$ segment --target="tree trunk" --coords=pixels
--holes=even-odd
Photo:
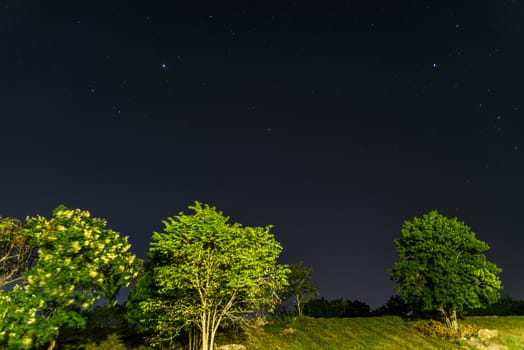
[[[439,311],[441,312],[447,327],[456,331],[458,330],[458,323],[456,309],[453,305],[445,308],[441,308]]]
[[[48,347],[48,350],[53,350],[55,348],[56,344],[56,339],[55,339],[51,340],[51,341]]]
[[[198,330],[193,327],[191,327],[189,331],[189,350],[198,350],[198,349],[200,345],[199,337],[199,333]]]
[[[303,312],[303,307],[302,303],[300,299],[300,297],[297,293],[297,295],[295,295],[297,311],[297,313],[299,317],[302,316]]]
[[[201,350],[208,350],[208,337],[209,333],[207,316],[204,312],[204,314],[202,317],[202,323],[201,328],[202,332],[201,335],[202,341],[201,346]]]

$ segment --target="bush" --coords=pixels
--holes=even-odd
[[[465,337],[465,338],[469,338],[479,331],[474,326],[468,325],[460,325],[458,330],[451,329],[441,322],[434,320],[421,320],[413,323],[413,327],[425,335],[430,337],[443,338],[447,338],[449,339]]]
[[[433,337],[444,338],[457,338],[460,334],[459,332],[447,327],[441,322],[433,320],[425,321],[418,321],[413,324],[414,328],[422,333],[427,336]]]

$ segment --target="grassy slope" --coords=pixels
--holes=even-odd
[[[249,337],[244,343],[248,349],[259,350],[265,349],[286,350],[310,350],[385,349],[447,349],[469,349],[465,342],[426,337],[413,328],[411,324],[397,317],[375,317],[371,318],[323,319],[301,319],[265,326],[251,331]],[[524,349],[524,317],[472,317],[462,322],[481,328],[498,329],[500,334],[498,338],[484,345],[495,344],[504,344],[509,349]]]

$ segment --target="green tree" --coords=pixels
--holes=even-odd
[[[406,221],[403,226],[401,238],[394,241],[397,251],[398,258],[391,272],[391,277],[396,283],[396,288],[400,293],[404,301],[420,306],[423,311],[438,311],[442,316],[447,326],[454,329],[458,329],[457,313],[465,307],[474,308],[485,306],[498,300],[501,287],[501,282],[498,276],[502,269],[487,260],[484,252],[490,248],[486,243],[477,239],[474,232],[465,224],[456,218],[449,219],[435,211],[431,211],[420,218],[415,217],[412,221]]]
[[[283,299],[293,298],[296,309],[297,315],[302,317],[303,313],[304,304],[320,295],[318,290],[312,280],[313,270],[303,265],[303,260],[297,263],[289,265],[290,271],[288,278],[288,284],[283,293]]]
[[[6,218],[0,217],[0,289],[15,282],[21,278],[21,273],[26,270],[32,265],[36,249],[29,242],[29,238],[22,233],[22,224],[19,220],[12,218]]]
[[[148,255],[150,261],[146,266],[145,273],[131,293],[129,305],[129,319],[139,330],[152,332],[154,336],[151,339],[153,344],[172,343],[182,329],[190,334],[199,333],[198,341],[202,350],[214,349],[214,339],[220,325],[225,322],[240,322],[249,314],[265,308],[272,309],[276,304],[277,294],[286,283],[287,267],[275,263],[282,249],[279,243],[270,232],[271,226],[261,227],[245,227],[237,223],[229,224],[229,219],[212,207],[198,203],[189,207],[193,212],[192,216],[181,213],[164,221],[165,230],[153,234],[151,246]]]
[[[122,237],[116,232],[106,228],[106,220],[91,217],[88,211],[72,210],[60,205],[53,213],[52,219],[48,220],[44,217],[28,218],[21,232],[29,239],[31,245],[37,248],[37,257],[33,266],[24,272],[21,283],[12,290],[0,293],[0,343],[10,348],[30,348],[49,344],[49,349],[54,347],[60,326],[79,327],[85,326],[85,319],[83,313],[99,300],[114,301],[119,289],[130,284],[140,271],[141,264],[129,250],[130,246],[127,242],[127,237]]]

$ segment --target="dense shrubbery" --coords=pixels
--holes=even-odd
[[[478,329],[470,325],[460,326],[457,330],[447,327],[444,323],[434,320],[422,320],[414,323],[413,327],[425,335],[430,337],[447,338],[451,339],[453,338],[466,337],[468,338],[476,333],[477,333]]]
[[[147,348],[143,340],[142,336],[137,335],[135,331],[130,327],[125,318],[126,308],[121,305],[107,305],[103,306],[98,306],[85,313],[86,323],[86,327],[81,329],[77,328],[62,328],[57,342],[60,349],[102,349],[100,348],[116,350]]]

